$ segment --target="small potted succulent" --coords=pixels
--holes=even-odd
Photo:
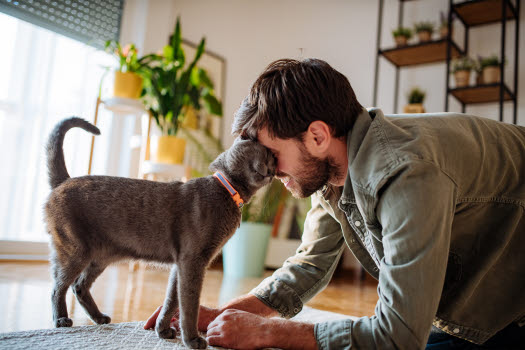
[[[431,22],[419,22],[415,24],[414,29],[415,27],[415,32],[418,34],[419,42],[427,42],[431,40],[432,35],[434,31],[434,24]]]
[[[410,28],[400,27],[392,31],[393,36],[397,46],[403,46],[407,45],[408,40],[412,39],[413,34],[412,30]]]
[[[456,87],[464,87],[469,85],[470,77],[470,71],[474,68],[475,64],[473,60],[467,56],[463,56],[453,61],[452,68],[452,72],[454,76],[456,84]]]
[[[478,59],[479,65],[479,69],[481,70],[482,74],[483,83],[486,84],[499,83],[500,81],[501,70],[500,69],[501,65],[501,61],[497,55],[492,55],[488,57],[481,57]]]
[[[137,99],[141,96],[143,80],[140,74],[151,57],[147,56],[140,58],[137,56],[138,51],[134,44],[129,44],[123,47],[121,45],[118,41],[106,41],[105,46],[105,51],[115,56],[118,62],[119,66],[117,70],[115,70],[114,85],[114,97]]]
[[[448,19],[444,12],[441,11],[440,14],[440,24],[439,28],[440,36],[441,39],[446,39],[448,36]]]
[[[423,106],[423,103],[426,96],[426,92],[422,90],[418,87],[413,87],[410,91],[407,97],[408,97],[408,103],[404,108],[404,113],[425,113],[425,110]]]
[[[477,58],[476,62],[475,60],[474,63],[473,70],[475,71],[476,75],[476,80],[475,78],[476,85],[483,85],[484,83],[482,72],[483,70],[481,66],[481,63],[482,57],[478,55]]]

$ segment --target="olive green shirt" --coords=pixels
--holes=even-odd
[[[480,344],[512,322],[522,324],[525,319],[525,128],[478,117],[454,113],[384,116],[380,109],[362,110],[347,138],[348,174],[344,187],[326,186],[312,197],[312,207],[307,217],[301,245],[294,256],[288,259],[283,266],[251,292],[284,317],[294,317],[304,304],[323,289],[329,282],[346,244],[367,271],[379,281],[378,291],[379,297],[374,316],[315,324],[315,335],[320,349],[424,349],[432,324],[450,334]]]

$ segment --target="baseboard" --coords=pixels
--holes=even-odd
[[[49,248],[48,243],[44,242],[13,241],[5,240],[0,240],[0,260],[14,260],[47,261],[49,254]]]

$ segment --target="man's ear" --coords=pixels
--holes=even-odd
[[[329,126],[325,122],[321,121],[313,121],[309,126],[305,134],[304,141],[305,145],[312,155],[319,157],[325,155],[329,148],[333,137]]]

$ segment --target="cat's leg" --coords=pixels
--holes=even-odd
[[[202,264],[201,259],[192,259],[185,262],[179,272],[179,296],[180,312],[179,312],[181,331],[183,342],[187,347],[194,349],[203,349],[207,348],[207,341],[198,334],[198,317],[201,291],[205,272],[206,264]]]
[[[90,289],[93,283],[104,270],[110,262],[99,260],[96,262],[92,261],[75,281],[72,286],[72,290],[79,302],[94,322],[98,324],[106,324],[111,322],[111,318],[108,316],[100,312],[90,292]]]
[[[58,255],[52,251],[51,259],[50,257],[52,275],[54,280],[54,284],[51,297],[53,318],[55,327],[71,327],[73,323],[71,319],[68,316],[66,301],[66,294],[69,287],[80,273],[87,263],[79,259],[74,259],[63,254]]]
[[[166,295],[164,303],[160,313],[157,318],[156,325],[155,329],[157,334],[160,338],[167,339],[171,339],[175,338],[176,334],[176,330],[170,327],[171,320],[175,313],[178,306],[178,290],[177,292],[178,286],[177,287],[178,279],[178,266],[174,264],[170,272]]]

